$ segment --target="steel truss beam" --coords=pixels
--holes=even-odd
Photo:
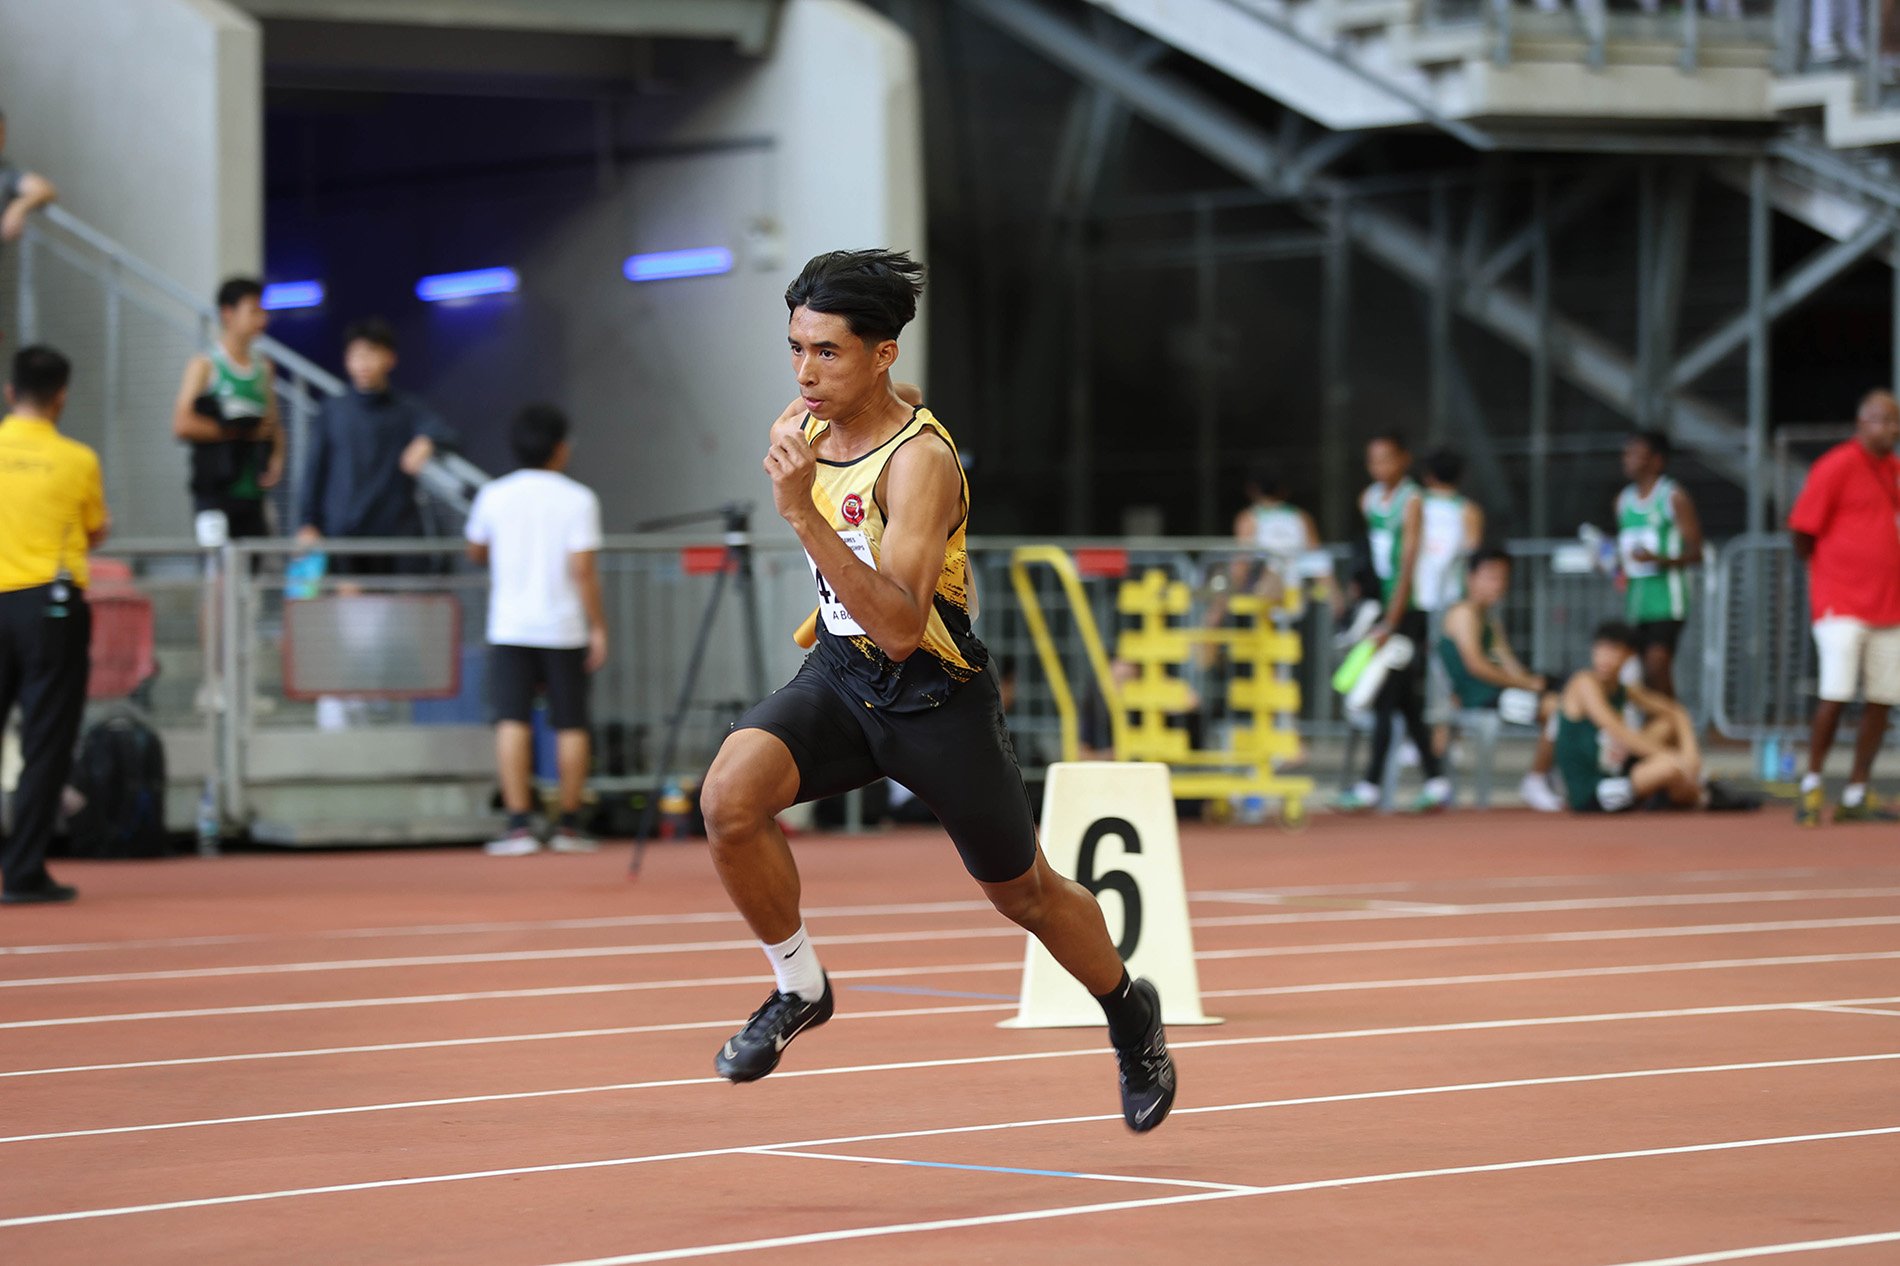
[[[1861,261],[1888,246],[1893,236],[1893,226],[1884,221],[1872,219],[1846,241],[1825,246],[1788,272],[1766,295],[1766,316],[1770,322],[1777,320]],[[1701,339],[1676,362],[1669,377],[1669,387],[1677,390],[1695,381],[1747,342],[1754,312],[1744,308]]]
[[[967,7],[1069,73],[1119,96],[1133,113],[1181,139],[1249,183],[1269,193],[1286,194],[1291,159],[1265,130],[1186,84],[1111,51],[1075,25],[1028,0],[960,0]],[[1643,417],[1643,394],[1633,357],[1572,320],[1554,315],[1540,328],[1538,307],[1528,295],[1500,283],[1480,284],[1467,277],[1455,300],[1456,311],[1527,355],[1548,355],[1550,368],[1629,419]],[[1345,208],[1345,232],[1357,248],[1428,294],[1439,281],[1439,253],[1430,233],[1396,214],[1356,200]],[[1668,430],[1715,471],[1741,485],[1750,475],[1743,423],[1721,408],[1682,393],[1667,401]],[[1344,184],[1321,173],[1309,176],[1299,191],[1311,196],[1303,209],[1323,226],[1326,212],[1323,202],[1348,195]]]

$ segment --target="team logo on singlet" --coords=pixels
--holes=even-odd
[[[843,518],[850,524],[854,526],[860,525],[864,521],[865,513],[862,499],[859,494],[853,493],[847,495],[842,502],[841,511]]]

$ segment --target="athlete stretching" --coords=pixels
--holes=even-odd
[[[794,679],[739,720],[708,773],[702,799],[715,866],[731,899],[760,939],[777,978],[777,989],[715,1057],[719,1074],[738,1083],[770,1074],[790,1039],[833,1015],[834,994],[800,918],[800,875],[775,816],[795,803],[831,796],[889,775],[933,809],[994,908],[1029,931],[1101,1002],[1119,1061],[1124,1118],[1134,1131],[1150,1130],[1168,1115],[1177,1084],[1153,984],[1129,980],[1093,896],[1052,869],[1042,855],[985,647],[971,631],[973,601],[965,542],[969,490],[952,438],[928,410],[904,402],[890,381],[901,329],[914,317],[923,269],[900,252],[833,252],[813,259],[786,292],[790,354],[801,397],[772,427],[765,463],[777,511],[792,526],[811,561],[819,609],[799,639],[814,648]]]

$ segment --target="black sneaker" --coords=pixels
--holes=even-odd
[[[49,879],[42,885],[30,888],[7,890],[0,894],[0,904],[54,904],[71,902],[77,898],[78,890],[74,887],[57,883]]]
[[[1133,982],[1133,989],[1146,997],[1151,1009],[1151,1022],[1138,1045],[1129,1048],[1115,1047],[1120,1069],[1120,1086],[1125,1122],[1132,1131],[1139,1133],[1152,1130],[1168,1116],[1176,1094],[1176,1077],[1174,1065],[1167,1048],[1160,1000],[1155,986],[1145,978]]]
[[[715,1058],[715,1068],[719,1075],[735,1083],[749,1082],[766,1076],[776,1068],[786,1046],[802,1031],[823,1024],[833,1016],[835,996],[826,976],[823,996],[815,1002],[809,1002],[794,994],[775,991],[751,1017],[743,1028],[726,1042]]]

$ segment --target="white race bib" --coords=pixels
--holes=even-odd
[[[852,616],[837,596],[830,583],[823,575],[815,561],[807,554],[818,594],[820,615],[828,631],[838,636],[867,636],[866,631]],[[877,566],[865,533],[855,529],[839,530],[839,536],[858,558],[875,571]]]
[[[1634,551],[1640,548],[1655,554],[1660,550],[1660,534],[1655,528],[1647,526],[1626,528],[1619,532],[1618,542],[1620,557],[1625,575],[1631,578],[1648,578],[1660,574],[1659,565],[1649,562],[1636,562],[1633,557]]]

